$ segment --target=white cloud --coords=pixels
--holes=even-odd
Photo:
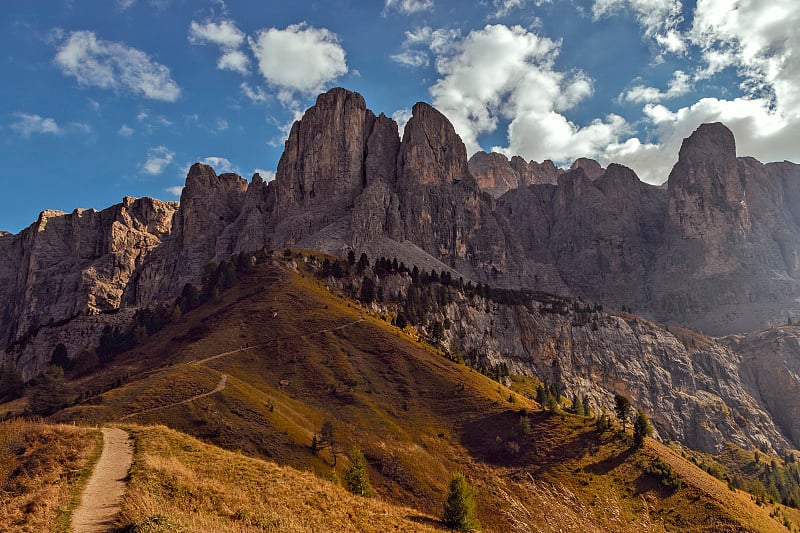
[[[439,56],[453,51],[456,43],[460,37],[460,31],[456,29],[450,29],[442,28],[434,30],[427,26],[405,32],[405,38],[402,44],[402,51],[389,57],[394,61],[408,67],[419,67],[428,66],[430,62],[428,51]],[[418,48],[422,46],[425,50]]]
[[[698,0],[691,28],[686,33],[686,41],[700,50],[702,63],[693,74],[693,83],[697,83],[728,69],[734,70],[740,82],[741,96],[729,99],[705,98],[693,104],[673,110],[656,102],[665,94],[658,90],[649,94],[659,98],[646,98],[644,92],[630,95],[632,101],[645,102],[643,123],[648,127],[648,143],[635,138],[619,143],[611,143],[601,158],[605,161],[617,161],[632,167],[644,179],[653,183],[663,181],[676,161],[682,140],[703,122],[721,121],[731,128],[735,136],[739,155],[752,155],[761,161],[800,160],[800,83],[800,34],[796,30],[800,22],[800,4],[792,0],[775,0],[768,2]]]
[[[166,167],[171,164],[175,154],[165,146],[159,146],[148,149],[147,154],[147,159],[141,166],[142,171],[151,175],[158,175],[162,173]]]
[[[683,20],[682,15],[682,4],[680,0],[594,0],[592,11],[595,21],[627,8],[632,11],[637,22],[643,27],[645,37],[652,39],[665,50],[674,53],[682,53],[686,48],[685,40],[679,30],[679,26]]]
[[[99,112],[100,108],[101,107],[99,102],[98,102],[92,98],[88,98],[87,100],[89,104],[89,105],[95,112]]]
[[[134,134],[135,130],[125,124],[122,124],[118,131],[118,135],[125,137],[130,137]]]
[[[184,187],[183,185],[175,185],[177,186],[172,186],[165,189],[165,193],[166,192],[178,198],[180,198],[182,191]]]
[[[670,81],[666,91],[662,91],[656,88],[642,85],[637,85],[620,96],[623,100],[634,103],[651,103],[682,96],[688,93],[692,87],[689,75],[683,71],[677,70]]]
[[[245,82],[241,82],[240,88],[245,96],[249,99],[254,103],[262,103],[267,101],[270,97],[262,88],[258,86],[252,87]]]
[[[284,90],[311,93],[319,92],[327,84],[348,71],[344,50],[341,46],[337,35],[326,29],[318,29],[302,23],[288,26],[284,31],[274,28],[260,30],[255,38],[248,39],[250,46],[257,59],[260,72],[270,84]]]
[[[17,119],[8,126],[13,130],[25,138],[29,138],[34,134],[59,134],[64,133],[62,129],[53,118],[44,118],[37,114],[31,114],[20,112],[12,114]]]
[[[245,37],[243,32],[237,28],[234,22],[229,20],[224,20],[217,23],[210,21],[202,24],[192,20],[189,31],[189,41],[193,44],[201,44],[212,43],[226,49],[237,49],[243,44]]]
[[[227,120],[223,119],[219,118],[221,119],[217,119],[215,129],[219,132],[227,130],[229,127]]]
[[[76,31],[71,33],[58,50],[54,60],[64,75],[75,77],[81,85],[92,86],[119,91],[128,91],[146,98],[172,102],[176,101],[180,95],[180,88],[170,76],[169,68],[151,59],[146,53],[120,43],[98,39],[93,31]]]
[[[445,54],[454,50],[460,37],[460,31],[457,29],[439,28],[435,30],[427,26],[425,26],[412,31],[406,31],[403,46],[408,47],[416,45],[423,45],[430,49],[433,53],[438,55]]]
[[[768,98],[784,111],[793,112],[800,104],[800,45],[800,33],[796,31],[800,22],[800,4],[793,0],[774,0],[769,2],[721,1],[698,0],[693,24],[689,34],[690,38],[703,52],[706,68],[705,74],[713,74],[729,65],[735,67],[742,80],[741,89],[750,96]]]
[[[231,50],[225,52],[218,61],[217,68],[221,70],[228,70],[240,73],[241,74],[249,74],[249,59],[241,50]]]
[[[419,67],[428,66],[429,62],[428,55],[424,52],[417,50],[404,50],[404,51],[391,56],[392,60],[402,65],[414,68]]]
[[[216,156],[210,156],[202,159],[200,162],[206,165],[212,166],[217,174],[224,173],[233,172],[237,172],[237,169],[234,168],[229,160],[225,158]]]
[[[479,150],[478,136],[496,131],[501,121],[508,121],[508,146],[492,149],[537,160],[548,158],[560,161],[597,154],[628,130],[626,122],[620,116],[610,115],[603,120],[597,119],[582,127],[568,120],[562,113],[577,105],[592,93],[592,81],[580,71],[566,73],[555,70],[554,64],[561,44],[530,32],[519,26],[489,25],[482,29],[473,31],[462,40],[454,43],[452,51],[437,56],[436,67],[441,76],[430,89],[434,105],[449,118],[465,142],[469,155]]]
[[[137,0],[117,0],[117,4],[118,8],[122,11],[124,11],[131,7],[135,2]]]
[[[433,9],[434,5],[433,0],[385,0],[384,15],[391,10],[396,10],[407,15],[419,12]]]
[[[398,125],[399,133],[401,140],[404,133],[404,129],[406,125],[412,116],[412,110],[408,108],[404,108],[396,111],[392,114],[392,118]]]
[[[274,180],[276,176],[276,172],[272,170],[268,170],[257,168],[253,171],[254,174],[258,173],[265,182],[269,182]]]
[[[245,40],[245,34],[237,28],[234,22],[230,20],[223,20],[219,22],[208,21],[204,23],[191,22],[189,32],[189,42],[196,45],[211,43],[220,47],[221,55],[216,67],[221,70],[229,70],[245,74],[249,74],[249,59],[240,49]]]

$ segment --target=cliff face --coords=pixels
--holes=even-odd
[[[480,188],[490,193],[493,197],[498,198],[508,191],[534,184],[556,184],[559,176],[565,171],[555,167],[552,161],[546,160],[540,164],[534,161],[527,162],[519,156],[515,156],[509,161],[505,155],[497,153],[488,153],[480,151],[472,156],[469,161],[469,171],[475,178]]]
[[[786,315],[798,311],[797,296],[800,292],[800,285],[796,270],[800,231],[797,207],[792,201],[800,178],[800,167],[789,163],[764,165],[751,158],[737,158],[733,135],[723,124],[703,124],[683,144],[678,162],[669,176],[664,245],[650,275],[653,297],[645,304],[653,316],[662,320],[673,320],[678,316],[685,316],[691,324],[716,334],[734,331],[751,331],[767,325],[784,323]]]
[[[743,355],[708,339],[684,343],[667,330],[632,315],[585,311],[570,307],[559,312],[541,311],[548,308],[539,302],[529,309],[476,299],[449,304],[445,312],[453,324],[445,334],[451,346],[459,347],[464,354],[474,353],[486,358],[493,364],[506,363],[512,373],[537,376],[547,382],[560,384],[567,395],[588,395],[594,405],[611,412],[614,392],[624,394],[650,415],[661,437],[678,441],[697,449],[718,454],[729,441],[741,446],[773,450],[798,447],[800,440],[791,422],[798,409],[795,401],[779,409],[774,399],[754,392],[750,384],[761,379],[762,389],[779,383],[783,388],[774,390],[796,390],[798,386],[796,351],[792,352],[794,364],[775,376],[765,369],[768,364],[752,369],[748,366],[750,355]]]
[[[173,298],[187,282],[197,283],[206,264],[261,247],[301,246],[342,255],[351,249],[392,257],[427,270],[444,270],[495,286],[525,287],[577,296],[609,306],[627,306],[658,320],[702,327],[708,332],[752,331],[800,311],[800,166],[788,162],[763,164],[751,158],[736,158],[734,138],[722,124],[703,125],[685,141],[666,189],[643,184],[630,169],[612,164],[606,170],[592,160],[580,159],[565,173],[548,161],[540,164],[493,154],[476,155],[468,165],[465,147],[445,116],[426,104],[416,104],[401,141],[395,121],[368,110],[362,96],[339,88],[323,94],[293,127],[274,181],[267,184],[256,174],[250,183],[235,174],[217,175],[211,167],[196,163],[191,169],[179,204],[128,198],[104,211],[43,212],[37,222],[16,236],[0,232],[0,335],[4,348],[0,362],[16,365],[28,379],[45,367],[56,343],[65,342],[71,355],[95,343],[104,325],[123,324],[137,308]],[[588,394],[603,406],[613,392],[624,392],[652,413],[662,435],[714,451],[726,440],[767,449],[800,444],[792,423],[800,409],[776,391],[800,391],[797,342],[793,335],[772,333],[688,346],[664,329],[629,315],[565,313],[463,301],[450,304],[446,311],[454,326],[447,334],[450,343],[521,372],[561,382],[572,391]]]
[[[54,211],[43,211],[37,222],[17,235],[0,236],[0,296],[2,300],[2,322],[0,326],[0,339],[9,352],[7,359],[20,357],[41,327],[80,316],[118,310],[123,304],[123,295],[131,277],[170,233],[177,205],[147,198],[141,199],[125,198],[122,203],[101,211],[77,210],[70,214]],[[26,373],[29,377],[46,362],[29,355]]]
[[[649,414],[661,438],[675,440],[693,448],[719,454],[730,441],[744,448],[777,452],[800,445],[800,434],[794,426],[799,406],[784,393],[800,392],[800,345],[795,327],[741,338],[737,337],[720,342],[681,328],[671,330],[628,313],[611,312],[578,301],[537,293],[514,297],[515,305],[436,283],[412,282],[410,275],[375,275],[375,282],[389,298],[372,306],[379,313],[405,312],[410,302],[429,302],[422,312],[417,304],[411,307],[422,335],[432,336],[435,323],[450,325],[439,330],[441,346],[459,354],[474,368],[494,368],[504,364],[511,374],[536,376],[545,383],[558,386],[568,398],[574,394],[589,397],[595,411],[613,412],[613,394],[622,394]],[[362,276],[329,281],[344,290],[351,284],[357,294]]]

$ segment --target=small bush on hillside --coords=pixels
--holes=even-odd
[[[634,447],[639,448],[643,446],[645,437],[651,436],[653,432],[653,428],[647,415],[640,409],[634,422],[633,431],[634,429]]]
[[[661,484],[668,488],[678,489],[685,485],[678,475],[669,464],[659,458],[655,458],[645,468],[646,473],[657,476],[660,480]]]
[[[42,374],[37,385],[33,389],[30,399],[29,404],[32,413],[36,415],[47,416],[54,413],[67,405],[75,399],[75,394],[70,384],[65,381],[63,368],[56,366],[50,366],[44,374]]]
[[[445,503],[442,521],[445,525],[451,529],[461,531],[468,531],[480,528],[480,524],[475,517],[475,511],[476,507],[473,488],[469,484],[463,474],[459,473],[454,473],[450,482],[449,494]]]
[[[358,447],[353,447],[350,452],[351,465],[344,473],[345,486],[351,493],[365,497],[371,497],[373,493],[370,485],[366,461],[365,457]]]

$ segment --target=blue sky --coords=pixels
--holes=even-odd
[[[0,39],[5,75],[0,91],[0,154],[4,163],[0,229],[17,232],[33,222],[42,209],[104,208],[130,195],[177,200],[188,166],[199,160],[250,178],[257,169],[268,180],[277,165],[288,128],[320,91],[339,85],[362,93],[371,109],[395,117],[402,125],[415,101],[429,101],[449,117],[471,152],[482,149],[567,165],[579,155],[627,164],[645,181],[663,183],[676,157],[681,140],[703,122],[723,120],[736,132],[739,155],[752,155],[764,161],[800,158],[800,1],[780,0],[767,2],[651,0],[485,0],[480,2],[409,0],[294,2],[226,0],[8,0],[0,8]]]

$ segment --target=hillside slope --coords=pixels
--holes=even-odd
[[[329,290],[324,282],[307,271],[308,256],[288,258],[266,255],[227,292],[193,310],[117,358],[103,370],[76,382],[85,389],[120,382],[119,386],[55,415],[54,419],[103,424],[125,418],[125,423],[162,424],[222,447],[311,472],[324,479],[341,479],[351,445],[363,449],[378,499],[419,510],[420,516],[439,516],[451,472],[462,471],[477,488],[478,517],[487,531],[570,530],[593,531],[785,531],[781,518],[770,517],[772,507],[757,506],[749,495],[733,490],[653,441],[641,450],[631,450],[630,439],[618,431],[598,432],[594,418],[543,411],[538,404],[468,367],[454,362],[409,329],[402,331],[390,324],[390,316],[381,316]],[[646,467],[657,459],[671,464],[687,485],[678,489],[665,487]],[[198,518],[188,508],[138,510],[137,520],[161,514],[187,524]],[[334,422],[336,447],[314,451],[311,444],[326,420]],[[151,491],[178,494],[170,476],[154,477]],[[228,520],[236,510],[223,505],[219,520]],[[172,463],[175,476],[191,476],[182,465]],[[217,501],[202,488],[192,495]],[[800,523],[793,510],[784,510],[794,523]],[[206,474],[211,481],[221,471],[209,470]],[[176,433],[165,439],[185,442]],[[524,417],[531,430],[522,429]]]

